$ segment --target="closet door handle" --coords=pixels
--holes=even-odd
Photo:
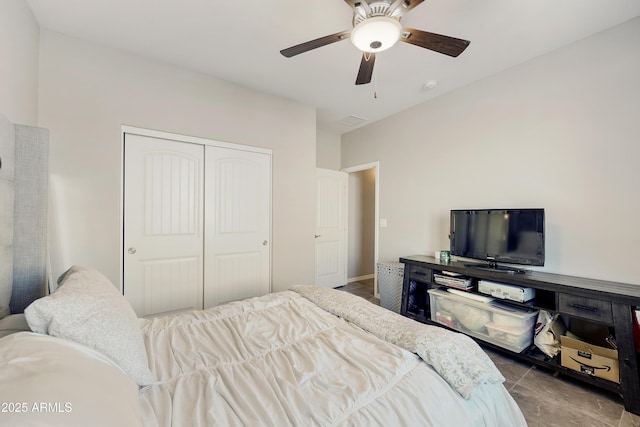
[[[268,241],[266,240],[264,240],[262,244],[263,246],[267,246],[268,245]]]
[[[135,254],[137,252],[135,248],[134,247],[130,247],[127,252],[130,254]]]

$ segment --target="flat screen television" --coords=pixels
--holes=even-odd
[[[544,209],[536,208],[534,209],[489,209],[451,210],[450,223],[450,245],[451,255],[461,257],[488,261],[488,264],[470,265],[475,267],[495,269],[519,274],[522,270],[501,266],[497,263],[533,266],[543,266],[545,260]]]

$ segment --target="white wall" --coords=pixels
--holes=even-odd
[[[380,160],[380,216],[388,220],[388,227],[380,230],[379,259],[391,259],[414,254],[431,254],[433,250],[448,247],[448,212],[455,208],[542,207],[546,209],[546,271],[640,284],[635,264],[640,244],[640,166],[640,50],[636,44],[640,39],[640,17],[619,26],[450,93],[387,119],[343,135],[342,167]]]
[[[335,170],[339,170],[340,166],[341,136],[325,130],[317,129],[316,134],[316,164],[318,168],[321,168]]]
[[[121,215],[121,125],[127,125],[273,149],[273,199],[272,272],[274,290],[287,289],[291,284],[312,283],[314,275],[315,183],[316,149],[315,109],[283,99],[245,89],[218,79],[48,31],[41,33],[39,125],[51,131],[51,189],[53,201],[51,246],[54,278],[71,264],[88,265],[101,270],[115,283],[119,283]]]
[[[38,94],[38,61],[39,27],[25,0],[1,0],[0,5],[0,113],[14,123],[37,126]]]

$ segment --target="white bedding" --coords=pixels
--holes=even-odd
[[[120,426],[125,427],[141,427],[141,422],[137,386],[117,365],[104,355],[83,345],[62,338],[29,332],[18,332],[0,339],[0,426],[5,427],[23,426],[40,427],[83,427],[87,426],[104,427]]]
[[[140,321],[151,369],[159,382],[140,390],[140,401],[144,426],[318,426],[341,425],[366,426],[527,426],[516,404],[501,383],[480,382],[467,400],[416,354],[380,339],[355,324],[329,313],[296,292],[288,291],[233,303],[211,309],[162,318]]]

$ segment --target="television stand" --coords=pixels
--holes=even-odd
[[[404,269],[401,308],[401,314],[417,321],[446,328],[445,324],[437,322],[437,313],[432,312],[429,291],[441,287],[435,280],[435,275],[444,272],[458,273],[474,280],[489,280],[518,286],[534,288],[536,292],[535,299],[525,303],[509,303],[559,314],[570,324],[572,320],[606,326],[616,339],[618,350],[619,382],[608,380],[586,372],[577,371],[564,366],[558,358],[541,357],[542,353],[533,345],[518,353],[479,337],[473,337],[481,343],[510,356],[579,380],[594,387],[605,389],[623,395],[625,410],[640,416],[640,352],[636,353],[634,334],[634,311],[640,307],[640,286],[636,285],[529,270],[526,274],[506,274],[494,268],[478,268],[459,261],[442,262],[432,257],[420,255],[401,257],[399,261],[405,265]]]
[[[491,261],[485,264],[469,263],[464,264],[465,267],[474,268],[484,270],[500,272],[510,274],[524,274],[528,271],[520,269],[513,267],[498,265],[495,261]]]

